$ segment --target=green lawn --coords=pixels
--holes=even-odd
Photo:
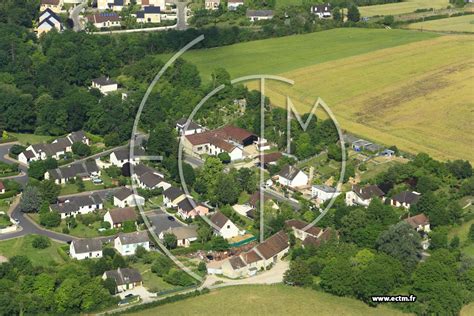
[[[20,143],[24,145],[30,144],[43,143],[53,139],[57,137],[52,136],[48,136],[31,134],[19,133],[15,133],[11,132],[9,134],[17,138]]]
[[[14,198],[8,198],[6,199],[0,199],[0,211],[6,212],[5,213],[6,215],[8,211],[11,203],[12,203],[13,199]]]
[[[205,315],[217,310],[226,315],[359,315],[363,316],[378,315],[402,315],[401,312],[384,307],[372,308],[357,300],[348,298],[342,298],[308,289],[279,285],[263,286],[239,286],[220,289],[204,295],[138,312],[134,315]]]
[[[474,15],[467,15],[463,16],[449,18],[437,20],[421,22],[417,23],[410,24],[408,27],[412,29],[432,31],[460,32],[474,33]]]
[[[392,30],[345,28],[307,34],[255,41],[215,48],[189,51],[182,56],[197,66],[205,81],[210,80],[212,71],[218,67],[223,67],[230,73],[233,78],[246,75],[263,74],[277,74],[299,68],[357,55],[381,49],[432,38],[438,35],[402,30]]]
[[[472,225],[474,224],[474,219],[471,220],[466,222],[459,226],[456,226],[451,229],[448,235],[450,239],[454,237],[454,236],[458,236],[459,237],[461,242],[462,242],[466,241],[468,237],[468,233],[471,226]]]
[[[151,265],[139,262],[132,264],[132,267],[136,269],[141,273],[143,281],[143,285],[151,292],[158,292],[173,289],[177,287],[168,283],[167,283],[160,277],[151,271]]]
[[[27,236],[9,240],[4,241],[0,241],[0,255],[4,256],[8,258],[17,255],[24,255],[28,257],[33,263],[33,265],[40,266],[47,266],[53,264],[60,264],[65,262],[60,256],[57,251],[58,248],[64,244],[62,244],[51,240],[51,246],[45,249],[36,249],[32,247],[32,241],[35,235],[27,235]]]
[[[68,183],[64,185],[61,185],[61,188],[60,195],[68,195],[72,194],[79,193],[77,185],[74,183]],[[98,185],[94,184],[90,181],[84,181],[85,189],[84,191],[89,191],[100,190],[105,188],[105,184],[100,184]]]
[[[407,0],[402,2],[379,5],[376,5],[360,7],[359,8],[361,15],[367,17],[379,15],[395,15],[407,13],[411,13],[418,9],[428,9],[426,8],[441,9],[446,8],[449,4],[449,0]]]
[[[359,172],[361,173],[361,180],[363,181],[372,179],[379,174],[386,171],[387,170],[392,166],[396,164],[396,162],[394,161],[388,161],[383,163],[379,163],[370,162],[370,161],[364,164],[367,166],[367,170],[363,172]]]

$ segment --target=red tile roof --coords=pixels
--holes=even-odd
[[[414,228],[416,228],[421,225],[423,226],[429,224],[429,220],[427,216],[424,214],[423,213],[410,217],[406,218],[404,221],[411,225]]]
[[[257,246],[256,246],[255,250],[262,256],[266,259],[270,259],[281,252],[285,249],[289,247],[289,240],[287,234],[283,231],[279,231],[279,232],[270,237],[266,240]]]

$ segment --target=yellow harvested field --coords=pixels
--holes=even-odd
[[[461,32],[474,33],[474,15],[467,15],[463,16],[455,17],[443,19],[416,23],[410,24],[408,27],[411,29],[424,30],[433,31],[456,32]]]
[[[474,162],[473,150],[474,146],[474,80],[474,38],[467,35],[441,37],[385,49],[305,67],[279,74],[296,81],[293,87],[268,82],[266,92],[275,106],[286,107],[286,95],[290,96],[299,112],[308,112],[317,97],[321,97],[331,108],[343,129],[386,145],[396,145],[403,150],[414,153],[425,152],[439,159],[467,159]]]
[[[359,8],[361,15],[367,17],[381,15],[394,15],[407,13],[411,13],[418,9],[441,9],[445,8],[449,5],[449,0],[408,0],[403,2],[386,4],[380,5],[364,6]]]

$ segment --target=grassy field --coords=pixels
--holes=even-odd
[[[338,29],[324,32],[245,43],[219,48],[187,52],[185,58],[197,65],[206,80],[215,67],[225,67],[233,77],[252,74],[277,74],[296,81],[293,87],[267,82],[266,92],[274,105],[286,107],[286,95],[290,97],[300,113],[309,110],[317,97],[321,97],[330,107],[343,129],[386,145],[396,144],[402,150],[413,153],[426,152],[439,159],[467,159],[473,161],[472,148],[474,137],[473,133],[465,133],[474,127],[471,119],[474,94],[472,81],[474,38],[467,35],[437,36],[431,33],[395,30]],[[257,88],[257,84],[249,84],[253,88]]]
[[[40,266],[45,266],[53,264],[60,264],[65,262],[60,256],[57,251],[57,250],[62,244],[51,240],[51,246],[45,249],[36,249],[32,247],[32,241],[35,235],[27,235],[27,236],[0,242],[0,255],[4,256],[8,258],[17,255],[25,255],[32,261],[33,265]]]
[[[215,48],[189,51],[183,57],[198,67],[204,81],[209,81],[213,70],[218,67],[224,67],[234,78],[246,75],[261,74],[277,74],[304,67],[367,53],[385,48],[393,47],[430,38],[437,37],[434,34],[396,30],[389,31],[376,29],[336,29],[308,34],[262,40]],[[165,54],[165,58],[170,56]]]
[[[385,307],[372,308],[357,300],[346,298],[341,298],[313,290],[279,285],[271,286],[245,286],[231,287],[217,290],[202,296],[141,311],[135,315],[203,315],[217,309],[226,315],[362,315],[366,316],[373,315],[402,315],[402,313]],[[225,306],[221,305],[225,301]]]
[[[16,133],[10,132],[9,134],[17,138],[20,143],[24,145],[31,144],[42,143],[46,142],[55,138],[54,136],[47,136],[31,134],[20,133]]]
[[[394,15],[413,12],[418,9],[424,9],[428,8],[439,9],[446,8],[449,4],[449,0],[408,0],[399,3],[395,3],[380,5],[376,5],[360,7],[359,8],[361,15],[367,17],[379,15]]]
[[[443,19],[416,23],[410,24],[408,27],[412,29],[432,31],[460,32],[474,33],[474,15],[467,15],[463,16],[455,17]]]
[[[461,316],[467,316],[474,315],[474,302],[463,307],[460,313]]]

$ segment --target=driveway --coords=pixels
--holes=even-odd
[[[263,189],[265,193],[266,194],[271,197],[280,202],[284,202],[289,204],[291,207],[297,211],[301,209],[301,207],[299,203],[286,197],[283,195],[275,191],[268,188],[264,188],[266,189]]]
[[[151,212],[147,213],[147,216],[152,224],[155,232],[158,236],[162,231],[164,231],[170,228],[180,227],[185,226],[177,220],[178,219],[172,220],[168,219],[168,214],[161,210],[154,210]]]
[[[70,17],[73,22],[73,30],[76,32],[78,32],[84,29],[84,27],[80,20],[80,16],[79,15],[82,9],[86,8],[87,6],[87,1],[85,0],[83,0],[83,2],[73,8],[70,14]]]
[[[289,261],[278,261],[271,269],[267,271],[261,272],[254,276],[242,279],[235,280],[226,278],[221,278],[215,275],[208,275],[205,281],[200,288],[204,288],[206,287],[210,289],[218,288],[228,286],[242,285],[259,284],[271,284],[282,283],[284,274],[289,268]]]

